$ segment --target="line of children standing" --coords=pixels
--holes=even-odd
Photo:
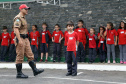
[[[85,37],[88,37],[89,47],[89,63],[91,63],[95,61],[96,53],[97,51],[95,50],[99,50],[99,54],[100,62],[105,62],[106,58],[106,51],[107,53],[107,59],[109,64],[110,62],[110,55],[112,51],[113,63],[116,63],[115,58],[115,47],[117,44],[117,40],[118,42],[120,53],[120,63],[123,64],[123,63],[126,64],[126,52],[125,54],[126,46],[125,48],[126,42],[126,21],[121,21],[120,24],[119,29],[116,31],[113,26],[113,23],[109,22],[108,21],[106,29],[102,26],[99,27],[99,32],[97,36],[95,34],[95,30],[92,28],[90,28],[90,33],[88,33],[88,30],[84,27],[83,23],[84,24],[83,20],[79,20],[78,22],[78,26],[74,31],[78,34],[79,38],[79,42],[77,54],[77,58],[79,62],[84,62],[85,58],[85,46],[87,38]],[[48,44],[50,39],[52,39],[53,45],[54,43],[53,58],[53,62],[57,61],[56,60],[56,54],[58,58],[58,62],[62,61],[61,60],[60,58],[60,54],[61,42],[63,38],[65,38],[65,37],[69,30],[68,27],[64,34],[64,37],[62,32],[60,29],[60,27],[57,23],[55,26],[55,30],[51,36],[51,34],[47,28],[47,24],[43,22],[42,27],[43,28],[40,34],[38,30],[37,32],[37,25],[33,25],[32,28],[33,31],[30,33],[31,43],[31,47],[33,52],[35,56],[35,61],[37,61],[38,57],[38,44],[40,44],[41,52],[41,57],[40,62],[44,61],[43,60],[43,54],[46,53],[46,57],[45,62],[49,61],[48,60]],[[3,32],[1,35],[0,41],[1,40],[2,40],[1,45],[1,54],[0,59],[1,61],[5,61],[6,56],[8,48],[9,48],[9,54],[8,61],[10,61],[10,62],[15,60],[16,55],[14,43],[14,33],[12,30],[11,37],[7,31],[7,27],[5,26],[3,26]],[[64,42],[64,53],[66,61],[67,55],[67,42]],[[98,47],[96,44],[96,40],[100,40],[98,42]],[[9,44],[11,44],[10,47],[9,46]],[[107,50],[106,48],[107,45]]]
[[[0,38],[1,42],[1,51],[0,60],[1,62],[5,62],[6,61],[6,57],[7,57],[9,62],[14,62],[15,61],[16,53],[14,42],[13,38],[14,40],[14,34],[12,30],[11,37],[10,35],[7,31],[7,27],[5,26],[3,26],[3,33],[1,35],[1,40]],[[8,48],[9,50],[9,56],[7,56]],[[13,25],[12,28],[13,29]],[[10,48],[8,47],[10,46]],[[12,45],[10,45],[10,44],[11,44]]]

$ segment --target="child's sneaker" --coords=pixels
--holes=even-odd
[[[49,61],[46,59],[45,62],[46,63]]]
[[[41,58],[39,62],[42,62],[43,60]]]
[[[123,63],[126,64],[126,62]]]
[[[116,63],[114,59],[113,63],[115,64]]]
[[[123,61],[120,61],[120,64],[123,64]]]
[[[108,64],[110,64],[110,60],[108,60]]]

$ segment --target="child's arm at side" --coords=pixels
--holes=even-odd
[[[107,28],[106,26],[106,31],[104,32],[104,36],[108,35],[107,34]]]
[[[94,35],[95,40],[97,40],[98,39],[96,35]]]
[[[115,47],[117,45],[117,41],[118,37],[116,35],[115,37]]]
[[[62,32],[61,33],[61,38],[59,39],[59,43],[61,43],[62,39],[63,41],[64,36]]]
[[[51,33],[48,31],[49,39],[53,38],[52,37]]]
[[[115,29],[115,47],[117,45],[117,41],[118,39],[117,35],[118,35],[117,31]]]
[[[52,42],[54,42],[53,36],[52,38]]]
[[[53,35],[54,37],[54,33],[53,31],[52,38],[52,42],[54,42]]]
[[[77,41],[77,48],[79,44],[79,41]]]

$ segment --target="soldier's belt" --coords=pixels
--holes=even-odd
[[[28,34],[20,34],[20,37],[24,39],[27,38],[28,38]]]

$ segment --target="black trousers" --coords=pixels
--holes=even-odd
[[[94,62],[96,57],[96,48],[89,48],[89,62]]]
[[[0,56],[1,60],[1,61],[5,61],[6,56],[7,54],[8,46],[1,46],[1,58]]]
[[[85,58],[85,50],[83,45],[82,42],[79,42],[77,54],[78,58],[77,56],[78,62],[84,62]]]
[[[37,45],[31,45],[31,48],[34,55],[34,61],[37,61],[38,59],[38,50],[36,46]]]
[[[14,62],[16,58],[16,51],[15,44],[11,44],[9,50],[9,54],[8,61]]]
[[[54,43],[53,50],[53,60],[56,60],[56,56],[58,57],[58,61],[59,63],[61,59],[60,55],[60,51],[61,47],[60,43]]]
[[[64,46],[64,52],[65,62],[68,62],[66,61],[67,59],[67,46]]]
[[[67,68],[68,72],[73,73],[77,73],[77,63],[76,54],[76,50],[75,52],[73,51],[67,51]],[[73,63],[72,64],[72,62],[73,62]]]
[[[105,46],[103,50],[103,45],[102,43],[99,49],[99,54],[100,62],[104,62],[106,58],[105,48]]]

